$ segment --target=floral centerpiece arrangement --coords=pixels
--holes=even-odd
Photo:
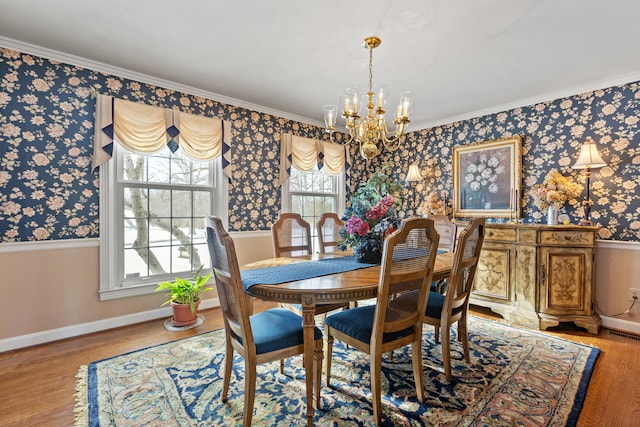
[[[438,194],[434,191],[431,191],[427,196],[425,200],[418,209],[417,212],[419,215],[442,214],[446,214],[445,207],[445,200],[439,198]]]
[[[556,210],[560,209],[568,200],[576,198],[582,191],[582,186],[576,182],[570,177],[566,177],[553,168],[545,177],[543,183],[534,185],[529,194],[533,198],[535,206],[542,210],[546,210],[550,207]]]
[[[376,171],[366,182],[362,184],[351,198],[343,219],[345,225],[341,230],[339,247],[343,250],[350,245],[358,262],[379,263],[382,255],[384,239],[399,227],[401,221],[398,215],[397,209],[400,203],[399,194],[403,187],[401,183],[393,180],[389,174],[391,163],[385,163],[380,171]]]

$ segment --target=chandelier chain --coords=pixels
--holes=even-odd
[[[369,92],[373,92],[372,75],[372,65],[373,51],[373,47],[371,46],[369,46]]]

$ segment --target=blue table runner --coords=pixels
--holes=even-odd
[[[243,286],[245,292],[252,286],[258,284],[277,284],[301,280],[371,267],[377,264],[372,264],[357,262],[353,256],[345,256],[344,257],[330,258],[320,260],[301,262],[278,266],[241,271]],[[394,253],[393,261],[418,257],[427,255],[427,249],[423,248],[402,248]],[[447,251],[441,250],[436,253],[442,253]]]
[[[241,271],[241,275],[244,289],[246,291],[252,286],[258,284],[277,284],[323,276],[375,266],[375,264],[362,263],[355,261],[354,257],[350,256],[330,258],[315,261],[301,262],[278,266]]]

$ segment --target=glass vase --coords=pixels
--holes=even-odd
[[[547,217],[547,225],[557,225],[558,223],[558,209],[552,206],[548,206]]]

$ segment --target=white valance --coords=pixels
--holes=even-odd
[[[287,133],[280,135],[281,139],[280,175],[277,184],[280,187],[289,177],[292,163],[298,169],[304,171],[311,171],[316,165],[319,169],[323,169],[328,173],[334,175],[341,173],[348,165],[347,151],[343,145],[335,144],[325,141],[297,136]]]
[[[170,122],[172,111],[166,109],[128,101],[120,99],[114,99],[113,108],[113,116],[114,136],[116,141],[129,151],[141,153],[153,153],[159,151],[165,147],[171,138],[167,133],[167,114]]]
[[[179,129],[178,142],[179,146],[191,157],[197,159],[210,159],[220,157],[222,150],[223,129],[222,120],[218,119],[181,112],[174,112],[174,126]]]
[[[231,139],[231,125],[217,118],[201,116],[164,108],[114,98],[110,96],[98,94],[96,100],[96,112],[95,119],[93,169],[108,161],[112,157],[114,140],[132,152],[145,153],[157,152],[167,146],[174,152],[180,148],[189,156],[195,159],[204,160],[216,158],[222,155],[224,174],[230,177],[231,173],[230,163],[231,159],[230,143]]]
[[[335,175],[345,170],[347,164],[348,150],[345,150],[345,147],[341,145],[332,143],[328,141],[323,141],[321,154],[323,154],[322,159],[324,169],[329,173]]]

